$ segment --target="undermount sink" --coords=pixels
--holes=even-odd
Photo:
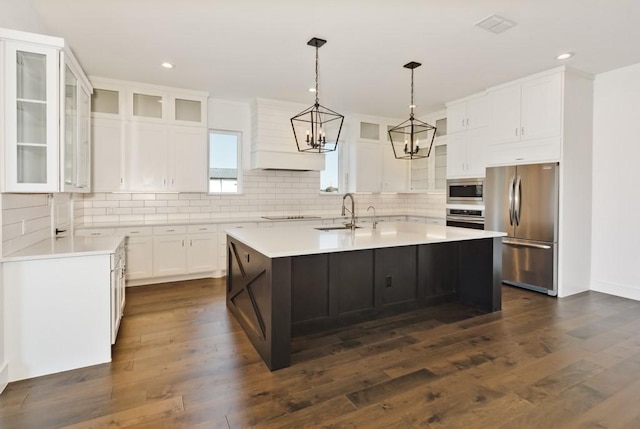
[[[330,225],[332,226],[315,227],[316,230],[324,231],[339,230],[351,230],[351,227],[346,225]],[[355,229],[358,229],[362,227],[356,226]]]

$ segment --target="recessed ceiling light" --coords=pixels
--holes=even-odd
[[[564,60],[572,57],[575,54],[572,52],[567,52],[561,54],[556,57],[557,60]]]
[[[314,88],[309,88],[308,91],[314,93],[312,92],[316,92],[316,89]]]
[[[160,65],[165,68],[170,69],[174,68],[174,65],[172,63],[166,62],[164,62]]]

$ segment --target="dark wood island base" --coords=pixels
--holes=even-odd
[[[347,325],[388,314],[412,310],[454,300],[491,312],[501,310],[501,237],[371,249],[271,258],[267,257],[236,239],[227,236],[227,307],[239,322],[254,346],[271,371],[291,366],[291,335]]]

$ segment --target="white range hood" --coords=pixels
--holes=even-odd
[[[311,170],[320,171],[324,169],[325,165],[323,154],[304,153],[298,152],[290,120],[294,116],[308,107],[307,105],[276,100],[258,98],[252,103],[251,110],[252,134],[251,157],[251,169],[260,169],[300,170],[305,171]]]

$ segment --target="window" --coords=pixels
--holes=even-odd
[[[240,192],[241,172],[241,132],[210,130],[209,139],[209,193],[236,193]]]
[[[335,151],[325,153],[325,169],[320,174],[320,192],[331,192],[336,193],[340,191],[340,166],[339,162],[340,158],[340,145]]]

